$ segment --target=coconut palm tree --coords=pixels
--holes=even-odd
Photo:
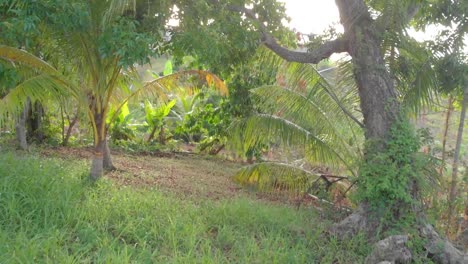
[[[349,60],[343,59],[334,70],[335,74],[328,79],[321,75],[315,66],[308,64],[290,63],[265,50],[260,50],[262,63],[267,67],[277,67],[277,85],[265,86],[251,90],[254,99],[257,112],[251,116],[236,123],[232,126],[230,144],[236,149],[244,151],[259,144],[268,144],[272,142],[280,142],[283,147],[300,150],[305,162],[343,169],[353,176],[357,174],[355,162],[361,157],[364,143],[362,113],[358,110],[360,104],[357,86],[353,76],[353,67]],[[387,60],[395,80],[398,84],[399,99],[410,115],[414,115],[432,103],[433,99],[437,97],[435,74],[431,69],[432,58],[422,45],[412,40],[401,39],[390,43],[387,49],[399,49],[399,56],[388,52]],[[294,192],[304,192],[318,180],[325,179],[319,174],[291,164],[272,162],[255,164],[241,169],[235,178],[240,184],[255,185],[261,190],[270,191],[282,182],[284,188]]]
[[[335,91],[325,79],[312,65],[286,62],[270,52],[262,50],[265,65],[276,65],[279,78],[277,84],[259,87],[251,90],[256,112],[251,115],[234,123],[231,128],[229,144],[236,149],[243,151],[259,145],[268,145],[272,143],[295,152],[295,156],[300,157],[302,162],[320,166],[327,166],[346,171],[351,175],[355,174],[355,163],[360,155],[360,147],[363,141],[363,134],[360,130],[362,117],[360,113],[356,110],[359,103],[355,90],[346,88]],[[236,181],[244,185],[253,185],[264,191],[270,191],[280,185],[284,189],[294,193],[301,193],[306,191],[317,181],[321,179],[321,175],[292,163],[270,162],[260,162],[241,169],[235,177]]]
[[[165,100],[169,90],[183,87],[191,87],[203,84],[213,85],[223,93],[227,93],[227,89],[223,82],[216,76],[206,71],[190,70],[170,75],[142,84],[138,84],[136,77],[132,71],[123,71],[114,77],[116,85],[113,89],[103,89],[97,90],[88,88],[84,83],[68,78],[46,62],[22,50],[4,46],[0,46],[0,59],[6,60],[20,67],[35,70],[37,74],[21,83],[1,99],[0,110],[0,125],[5,123],[9,117],[22,113],[22,106],[29,99],[34,100],[49,100],[53,98],[61,99],[65,96],[72,96],[80,105],[87,106],[88,117],[91,122],[94,135],[94,147],[95,151],[91,171],[91,178],[96,179],[102,175],[106,161],[108,166],[112,165],[109,153],[106,149],[106,139],[108,127],[105,121],[111,106],[115,109],[109,123],[116,117],[123,106],[130,100],[139,100],[143,98],[159,98]]]

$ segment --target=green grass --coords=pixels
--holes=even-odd
[[[93,185],[86,181],[87,168],[85,162],[73,162],[54,159],[9,153],[2,153],[0,157],[0,263],[361,263],[370,250],[362,237],[356,237],[352,240],[341,242],[327,236],[324,232],[328,224],[311,209],[296,210],[287,206],[275,205],[246,198],[235,198],[218,201],[205,200],[193,201],[146,188],[123,187],[105,179]]]

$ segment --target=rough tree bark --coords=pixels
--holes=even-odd
[[[111,156],[110,149],[108,145],[108,139],[106,136],[104,143],[104,151],[103,162],[103,166],[106,171],[111,171],[116,170],[116,168],[113,164],[112,158]],[[107,135],[107,130],[106,133]]]
[[[28,150],[27,138],[27,134],[26,121],[29,110],[29,99],[24,105],[22,113],[21,113],[16,122],[15,127],[16,133],[16,137],[18,141],[18,145],[20,149],[24,150]]]
[[[28,136],[29,139],[32,139],[39,143],[43,142],[45,138],[44,132],[42,127],[44,114],[44,109],[41,103],[37,101],[36,101],[33,106],[32,104],[29,100],[29,109],[27,118]]]
[[[101,113],[94,113],[94,120],[96,127],[94,142],[94,150],[91,168],[90,177],[92,180],[96,180],[102,177],[104,170],[104,156],[106,143],[105,132],[105,120],[103,120]]]
[[[383,34],[386,28],[386,21],[378,21],[373,19],[366,4],[363,0],[336,0],[340,15],[341,23],[344,28],[344,35],[337,39],[329,41],[314,49],[306,52],[291,51],[279,45],[262,23],[257,23],[263,36],[263,43],[270,49],[287,61],[315,64],[335,53],[346,52],[351,56],[354,69],[354,75],[358,88],[361,101],[361,108],[364,119],[366,141],[373,142],[377,150],[385,150],[385,144],[390,135],[391,128],[399,116],[400,108],[394,83],[386,66],[381,50]],[[358,232],[364,232],[368,234],[375,233],[375,229],[381,220],[369,207],[364,200],[358,210],[329,231],[339,237],[354,235]],[[433,259],[441,263],[463,263],[463,255],[449,244],[436,252],[431,246],[443,240],[432,230],[421,229],[421,235],[428,239],[426,250],[433,255]],[[243,7],[229,7],[232,11],[239,12],[253,20],[257,20],[256,14],[250,9]],[[397,243],[380,243],[387,245],[395,245],[401,249],[394,252],[409,252],[405,248],[405,238],[400,238]],[[407,12],[409,17],[417,13],[417,8],[411,7]],[[400,258],[396,257],[392,259],[379,259],[379,261],[392,261]],[[399,209],[395,207],[389,208],[390,212],[398,212]],[[383,251],[381,247],[377,252]]]

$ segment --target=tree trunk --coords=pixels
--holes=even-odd
[[[150,134],[147,140],[147,143],[150,143],[153,139],[158,128],[158,126],[154,126],[153,129],[152,129]]]
[[[28,138],[32,139],[39,143],[43,142],[45,137],[43,129],[43,125],[44,109],[41,103],[37,101],[36,101],[33,106],[32,104],[29,100],[29,109],[27,121],[28,125]]]
[[[450,117],[454,109],[453,108],[453,96],[449,96],[448,102],[448,106],[446,114],[444,129],[442,145],[442,149],[441,166],[439,170],[439,174],[442,176],[444,168],[445,168],[446,152],[447,137],[449,129],[450,121]]]
[[[26,121],[29,110],[29,99],[24,105],[23,110],[16,122],[15,126],[16,132],[16,137],[18,141],[19,147],[20,149],[24,150],[28,150],[27,138],[27,134]]]
[[[165,145],[166,143],[166,138],[164,125],[162,125],[160,130],[159,137],[159,141],[161,145]]]
[[[459,160],[461,144],[462,144],[464,125],[465,118],[468,101],[468,85],[464,90],[462,105],[462,109],[460,115],[459,127],[458,129],[456,145],[453,161],[452,172],[451,184],[448,203],[448,213],[447,234],[451,225],[454,212],[454,207],[455,199],[457,195],[457,189]]]
[[[108,139],[106,138],[104,142],[104,151],[103,162],[103,166],[105,170],[110,171],[115,170],[116,168],[113,164],[111,155],[110,150],[108,144]]]
[[[102,177],[103,173],[103,142],[101,141],[95,146],[93,158],[91,168],[90,174],[90,178],[93,180],[97,180]]]
[[[362,1],[353,1],[357,3],[350,7],[346,0],[336,1],[340,9],[341,19],[346,31],[348,31],[348,51],[352,58],[354,69],[354,74],[358,89],[364,121],[366,141],[375,140],[385,142],[389,134],[390,130],[398,115],[399,111],[399,105],[397,100],[397,96],[393,81],[387,68],[381,52],[379,35],[372,23],[373,21],[370,16],[366,7]],[[346,23],[354,20],[356,23]]]
[[[94,113],[94,117],[96,128],[96,132],[94,142],[94,153],[91,167],[90,178],[93,180],[97,180],[102,177],[104,170],[104,165],[105,139],[106,138],[105,131],[105,126],[104,121],[101,113]]]
[[[78,117],[78,111],[77,113],[71,121],[69,120],[71,119],[67,118],[69,122],[69,125],[67,129],[66,133],[63,137],[62,146],[67,146],[69,142],[73,128],[76,124],[79,118]]]
[[[376,30],[367,8],[363,1],[355,1],[351,4],[344,0],[336,0],[340,13],[341,20],[348,38],[348,52],[351,56],[354,70],[354,76],[357,84],[361,104],[361,108],[364,119],[366,143],[373,143],[366,146],[365,162],[368,162],[369,156],[385,150],[387,141],[392,127],[399,115],[399,105],[396,92],[393,81],[389,72],[386,68],[385,62],[381,53],[379,34]],[[343,231],[342,235],[349,232],[360,231],[371,234],[380,223],[381,219],[381,215],[372,215],[373,211],[368,208],[367,201],[362,201],[360,208],[355,216],[353,216],[339,224],[333,231],[339,233]],[[396,208],[389,208],[386,210],[399,210]],[[361,184],[359,188],[364,188]],[[349,21],[355,21],[350,24]],[[372,151],[368,148],[373,148]]]
[[[400,119],[404,119],[405,115],[400,115],[400,107],[394,83],[388,70],[381,51],[382,39],[386,29],[372,18],[368,7],[364,0],[334,0],[339,10],[341,23],[344,28],[343,36],[331,41],[326,42],[307,52],[291,51],[280,46],[263,25],[259,22],[263,35],[262,43],[286,60],[302,63],[317,63],[334,53],[341,52],[348,52],[352,59],[354,75],[358,89],[365,128],[366,147],[364,158],[364,165],[370,168],[381,165],[378,160],[373,164],[375,156],[381,153],[388,153],[389,148],[388,141],[391,136],[392,128]],[[423,216],[419,211],[421,207],[404,200],[409,197],[401,198],[395,197],[393,201],[387,203],[385,194],[378,193],[374,190],[374,186],[366,186],[362,171],[358,180],[359,188],[358,192],[362,192],[369,188],[371,193],[375,192],[375,199],[381,198],[384,206],[378,210],[370,207],[371,203],[369,196],[361,200],[358,210],[340,223],[333,227],[329,232],[338,237],[353,236],[360,232],[368,233],[369,238],[377,238],[379,231],[385,231],[388,220],[398,229],[400,220],[405,217],[404,213],[411,210],[417,220],[414,224],[415,229],[424,225],[425,221]],[[445,247],[432,247],[443,242],[430,227],[418,230],[422,237],[427,239],[426,250],[433,255],[433,259],[442,263],[462,263],[463,255],[449,244]],[[417,187],[412,180],[406,179],[402,183],[408,186],[398,186],[402,191],[412,195]],[[241,10],[248,18],[257,19],[255,12],[241,7],[233,10]],[[449,254],[454,258],[436,259],[440,256],[448,256]],[[379,177],[384,175],[370,174],[366,177]],[[407,9],[409,15],[416,11]],[[386,198],[392,199],[392,195]],[[408,152],[414,151],[410,148]],[[405,243],[394,243],[400,245]],[[383,259],[379,261],[387,261]]]

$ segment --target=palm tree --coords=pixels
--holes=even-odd
[[[243,151],[259,145],[268,145],[273,142],[285,149],[294,150],[304,163],[332,167],[340,170],[344,169],[354,176],[355,172],[355,163],[360,155],[360,147],[363,141],[363,136],[360,130],[362,116],[355,109],[358,101],[354,90],[345,89],[335,92],[330,85],[317,71],[312,65],[286,62],[269,52],[262,51],[264,63],[268,65],[276,65],[280,82],[275,85],[262,86],[251,90],[256,111],[251,115],[234,123],[230,131],[230,145],[236,149]],[[280,185],[282,189],[295,193],[301,193],[305,192],[320,179],[327,180],[317,173],[291,163],[271,162],[264,162],[251,165],[240,170],[235,177],[236,181],[244,185],[252,185],[264,191],[270,191]]]
[[[192,71],[170,76],[148,83],[140,88],[133,81],[138,78],[132,68],[135,62],[145,63],[153,53],[157,39],[152,32],[140,32],[137,26],[139,22],[129,14],[134,6],[132,1],[119,0],[105,1],[73,1],[50,7],[57,21],[52,20],[46,29],[52,39],[48,43],[50,49],[54,49],[63,59],[70,61],[73,66],[74,77],[70,78],[63,77],[60,73],[51,66],[38,58],[34,58],[25,52],[5,47],[2,57],[11,61],[21,61],[42,73],[24,82],[4,98],[4,102],[9,102],[5,113],[16,109],[22,99],[20,95],[29,95],[35,99],[45,99],[52,88],[59,92],[67,91],[74,96],[79,105],[86,106],[88,117],[93,129],[94,143],[94,155],[90,174],[93,179],[99,178],[103,173],[104,167],[112,167],[110,156],[106,154],[106,139],[107,133],[106,118],[109,112],[111,104],[119,105],[120,101],[127,95],[134,99],[138,98],[137,94],[143,94],[153,90],[152,97],[163,94],[163,87],[169,87],[184,80],[176,76],[181,75],[200,75],[205,82],[223,85],[221,81],[209,73],[198,71]]]
[[[231,144],[237,149],[244,150],[259,144],[281,141],[283,146],[293,147],[304,150],[304,158],[310,162],[319,162],[328,166],[339,165],[353,169],[349,173],[355,174],[352,164],[362,154],[363,142],[363,130],[362,115],[358,109],[360,104],[357,87],[353,74],[353,67],[349,60],[343,59],[334,70],[336,74],[327,80],[311,64],[289,63],[265,50],[260,50],[261,64],[269,67],[273,65],[278,73],[277,85],[259,87],[251,91],[255,99],[257,113],[237,123],[231,134]],[[389,50],[398,48],[400,55],[394,58],[395,54],[388,53],[387,61],[398,84],[399,99],[411,115],[417,113],[423,108],[429,106],[436,94],[435,73],[430,68],[432,59],[422,45],[412,40],[398,40],[388,47]],[[237,180],[242,183],[257,184],[261,182],[264,189],[271,188],[273,183],[277,183],[279,177],[293,178],[306,172],[303,168],[296,168],[290,164],[274,164],[269,168],[263,164],[256,164],[240,171]],[[315,181],[317,174],[309,171],[310,178]],[[298,190],[306,190],[307,186],[303,185]],[[307,148],[311,143],[313,148]],[[277,167],[278,173],[273,173]],[[400,60],[398,63],[391,60]],[[296,184],[294,188],[301,186]]]
[[[219,78],[207,71],[190,70],[163,77],[144,84],[138,84],[134,78],[129,78],[131,71],[124,71],[117,76],[115,82],[119,82],[120,86],[116,86],[114,89],[98,90],[98,91],[85,87],[82,82],[80,86],[76,85],[74,80],[70,80],[46,62],[24,51],[15,48],[0,46],[0,58],[17,64],[22,67],[35,70],[37,75],[26,80],[14,88],[1,100],[0,109],[0,125],[5,123],[10,115],[16,116],[22,112],[22,106],[28,99],[35,100],[48,100],[52,97],[58,100],[64,96],[71,96],[82,105],[86,106],[92,126],[95,140],[94,145],[95,151],[90,175],[92,179],[97,179],[103,174],[105,158],[108,166],[112,164],[109,155],[105,156],[107,146],[106,139],[108,126],[105,122],[108,112],[112,105],[115,110],[110,118],[110,124],[125,104],[130,100],[139,100],[143,98],[156,98],[165,99],[169,90],[182,87],[205,84],[213,85],[223,93],[227,93],[227,88]],[[102,99],[96,101],[96,97]],[[130,83],[134,85],[123,85]]]

